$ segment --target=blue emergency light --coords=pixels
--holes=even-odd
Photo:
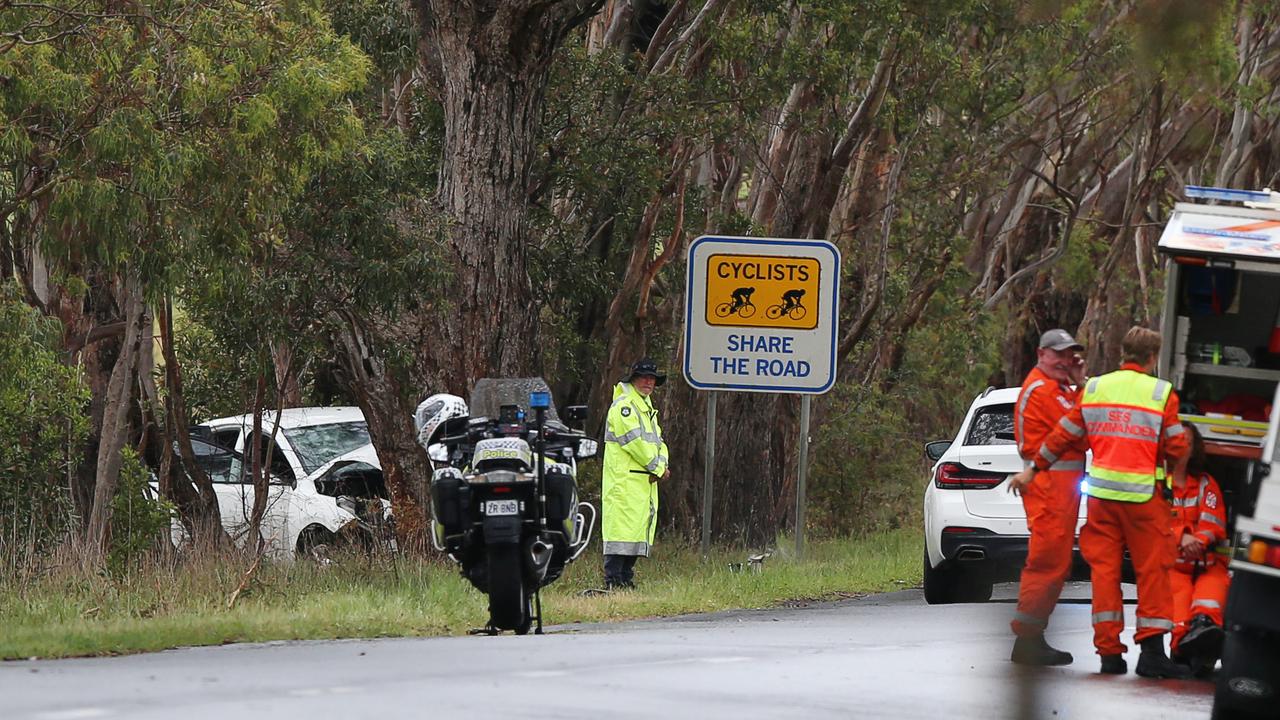
[[[531,391],[529,403],[531,409],[548,409],[551,403],[550,392]]]

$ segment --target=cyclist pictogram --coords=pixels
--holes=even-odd
[[[801,320],[808,310],[802,305],[802,299],[805,294],[805,289],[791,289],[783,294],[780,303],[768,306],[766,310],[766,318],[776,319],[785,315],[792,320]]]
[[[715,253],[708,258],[705,271],[705,293],[700,296],[700,314],[709,326],[809,330],[818,327],[821,311],[816,301],[821,297],[820,266],[816,258],[786,255],[766,255]]]
[[[717,305],[715,309],[716,316],[723,318],[735,313],[744,319],[753,316],[756,309],[751,300],[751,296],[755,291],[755,287],[740,287],[731,292],[731,301],[723,302]]]

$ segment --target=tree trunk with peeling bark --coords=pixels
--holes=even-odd
[[[527,268],[529,234],[527,202],[531,166],[539,134],[549,65],[566,34],[594,14],[604,0],[503,0],[417,0],[428,63],[441,71],[444,135],[438,203],[451,223],[449,231],[454,293],[439,343],[423,349],[434,356],[445,386],[470,389],[478,379],[491,376],[524,376],[536,369],[539,356],[538,313]]]
[[[429,501],[425,491],[432,469],[425,450],[417,443],[413,419],[414,406],[406,400],[410,395],[399,376],[371,347],[369,331],[360,320],[346,315],[343,328],[337,333],[339,363],[346,378],[346,383],[361,409],[368,426],[371,440],[377,452],[392,506],[398,545],[403,552],[422,554],[428,546],[426,511]]]
[[[108,384],[101,436],[97,458],[93,502],[86,531],[86,548],[96,556],[105,553],[108,544],[112,504],[118,485],[122,462],[121,451],[129,439],[130,429],[130,411],[134,401],[134,389],[137,379],[140,338],[144,336],[144,329],[151,325],[151,316],[143,299],[140,279],[130,270],[129,275],[124,279],[120,303],[127,323],[123,342]]]

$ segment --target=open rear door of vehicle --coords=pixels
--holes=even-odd
[[[1164,340],[1159,373],[1173,382],[1181,400],[1183,421],[1194,422],[1205,437],[1209,454],[1256,460],[1266,428],[1265,408],[1280,378],[1280,263],[1280,210],[1194,203],[1177,203],[1157,247],[1172,259],[1167,278],[1163,325]],[[1207,199],[1249,201],[1267,194],[1208,188],[1196,194]]]

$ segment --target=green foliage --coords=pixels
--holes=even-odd
[[[134,570],[142,559],[159,543],[166,541],[164,531],[169,528],[174,509],[171,503],[157,496],[148,486],[151,475],[134,450],[126,446],[121,450],[122,462],[117,491],[112,500],[111,532],[107,554],[107,568],[112,574],[121,575]]]
[[[0,284],[0,375],[0,549],[0,563],[7,572],[49,550],[73,524],[69,497],[66,492],[68,474],[74,471],[74,451],[86,437],[88,392],[74,369],[61,364],[55,350],[60,334],[59,324],[26,305],[17,287],[11,281]]]
[[[383,77],[413,70],[418,53],[418,41],[417,23],[408,0],[327,0],[325,6],[335,30],[345,35],[358,45]],[[371,84],[370,90],[379,89]]]
[[[253,396],[254,367],[246,360],[250,354],[244,345],[233,346],[227,334],[214,332],[211,328],[184,314],[175,319],[175,352],[181,363],[183,390],[190,422],[194,424],[220,417],[242,414],[251,404]]]
[[[812,487],[810,494],[810,526],[827,533],[842,532],[868,533],[913,524],[920,487],[919,439],[915,435],[901,397],[872,385],[841,384],[834,392],[822,399],[824,420],[811,447]]]
[[[1215,86],[1230,82],[1236,65],[1232,35],[1236,3],[1231,0],[1142,0],[1136,3],[1134,26],[1136,58],[1178,82],[1189,80]]]
[[[1066,252],[1053,269],[1055,278],[1062,282],[1065,290],[1088,296],[1095,288],[1098,265],[1106,258],[1109,247],[1107,239],[1096,234],[1093,229],[1081,224],[1077,224],[1068,243]]]
[[[814,520],[829,532],[897,526],[914,508],[921,476],[918,442],[952,433],[970,397],[995,376],[1005,324],[970,301],[984,263],[1003,264],[1003,277],[1041,250],[1056,200],[1040,186],[1032,196],[1035,217],[990,246],[971,247],[971,225],[1000,215],[1013,173],[1064,161],[1063,173],[1111,172],[1136,147],[1143,113],[1165,120],[1181,104],[1252,111],[1274,120],[1266,71],[1235,88],[1234,23],[1250,11],[1263,21],[1269,8],[1262,2],[1055,0],[809,0],[790,4],[745,0],[700,30],[664,71],[648,72],[641,47],[601,48],[589,32],[564,45],[552,67],[530,186],[529,275],[541,310],[544,368],[556,384],[588,385],[596,378],[609,341],[600,334],[635,244],[646,258],[701,233],[770,234],[749,205],[768,183],[781,182],[787,197],[766,198],[790,206],[831,155],[887,46],[895,49],[890,89],[839,195],[857,214],[825,208],[845,257],[844,327],[880,275],[879,221],[889,167],[901,160],[880,310],[849,360],[859,375],[829,396],[815,447]],[[266,0],[257,3],[149,0],[144,14],[121,14],[117,3],[57,1],[6,8],[0,18],[0,251],[40,249],[65,297],[74,302],[123,269],[141,270],[149,298],[175,297],[176,335],[192,421],[246,411],[259,373],[273,381],[271,349],[285,344],[299,358],[306,401],[333,396],[320,388],[335,362],[333,336],[348,323],[364,323],[380,341],[367,350],[400,371],[414,372],[424,343],[438,342],[454,293],[484,291],[450,286],[444,218],[430,201],[438,182],[443,117],[418,61],[419,24],[409,0]],[[0,438],[16,436],[35,452],[1,457],[0,469],[56,479],[83,430],[83,393],[65,373],[16,373],[2,383],[54,383],[59,403],[27,413],[50,438],[22,436],[14,419],[0,420]],[[1114,239],[1104,226],[1081,221],[1052,277],[1056,306],[1080,305]],[[685,267],[678,256],[654,277],[642,331],[649,352],[675,358]],[[1203,122],[1160,157],[1151,186],[1206,174],[1177,158],[1201,153],[1212,166],[1223,123]],[[65,501],[12,491],[3,498],[57,505],[42,517],[66,517]],[[943,282],[920,318],[907,313],[921,286]],[[776,169],[760,162],[781,139],[793,153]],[[52,338],[31,324],[15,334],[48,351]],[[630,318],[638,298],[624,297],[617,313]],[[1083,123],[1073,151],[1060,140]],[[699,10],[690,6],[674,29],[678,34]],[[1156,272],[1147,283],[1153,303],[1161,286]]]
[[[827,533],[868,533],[903,527],[919,527],[922,494],[930,466],[921,452],[925,442],[953,437],[973,398],[987,386],[988,380],[999,369],[1001,328],[997,318],[976,313],[970,302],[955,291],[968,281],[963,271],[951,270],[949,280],[935,296],[925,315],[930,319],[914,328],[906,339],[905,360],[888,385],[844,381],[820,400],[822,421],[810,450],[813,480],[811,493],[812,527]]]
[[[279,220],[287,200],[301,191],[312,170],[341,155],[360,136],[360,123],[344,99],[364,83],[370,64],[354,46],[338,37],[313,2],[222,3],[216,6],[194,0],[156,0],[144,15],[120,14],[114,3],[57,1],[49,5],[30,5],[0,13],[0,34],[26,33],[33,42],[16,44],[0,55],[0,74],[6,85],[0,104],[0,161],[12,174],[9,182],[0,182],[0,218],[27,211],[40,218],[35,237],[17,237],[20,246],[37,240],[54,266],[69,270],[87,265],[115,269],[128,264],[142,271],[155,292],[185,266],[198,273],[215,272]],[[32,178],[46,185],[47,203],[28,187]]]
[[[266,348],[271,341],[287,343],[299,357],[333,362],[331,335],[352,317],[389,321],[425,309],[439,313],[447,312],[447,264],[441,261],[444,246],[443,225],[434,208],[422,200],[435,178],[430,166],[421,162],[412,143],[396,130],[370,133],[355,153],[335,160],[318,169],[284,219],[285,235],[265,250],[261,261],[219,276],[216,287],[190,284],[185,304],[229,349],[240,348],[241,357],[221,355],[254,368],[267,368]],[[405,336],[372,350],[402,369],[410,367],[417,358],[415,328],[391,328],[389,337]],[[220,297],[236,297],[234,305],[218,301]]]

